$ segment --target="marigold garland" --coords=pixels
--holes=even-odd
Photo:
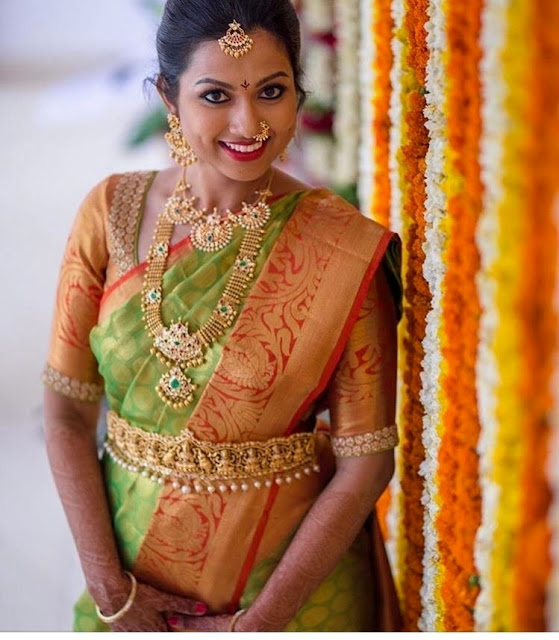
[[[557,121],[559,102],[559,49],[557,42],[559,23],[559,5],[552,0],[539,0],[531,4],[531,16],[522,24],[525,38],[533,41],[533,58],[526,61],[531,72],[524,91],[528,99],[525,114],[530,127],[525,146],[526,205],[524,209],[527,228],[523,243],[522,272],[519,284],[521,304],[519,311],[523,326],[521,337],[525,364],[519,392],[523,403],[523,464],[521,484],[523,491],[519,527],[516,534],[517,550],[513,573],[514,629],[520,631],[546,631],[545,607],[546,601],[546,587],[551,575],[550,530],[546,518],[551,505],[551,493],[543,464],[549,453],[550,415],[553,401],[550,384],[553,373],[553,351],[549,346],[556,344],[558,319],[553,310],[553,298],[557,268],[556,233],[553,222],[553,199],[559,183],[559,127]]]
[[[531,48],[533,42],[525,30],[530,21],[530,9],[528,3],[510,3],[507,14],[506,46],[503,55],[504,78],[507,89],[504,106],[509,125],[503,142],[503,172],[506,189],[498,211],[499,242],[496,272],[498,282],[497,303],[501,320],[495,333],[494,350],[500,366],[500,381],[497,391],[497,414],[499,426],[494,454],[495,463],[494,478],[500,489],[499,503],[493,516],[496,521],[494,548],[491,559],[491,580],[494,591],[494,607],[490,629],[498,631],[514,631],[515,619],[513,593],[513,564],[518,552],[517,541],[521,501],[520,469],[524,453],[523,426],[523,403],[519,393],[525,371],[522,347],[522,321],[519,311],[526,302],[519,287],[525,266],[523,262],[523,244],[527,237],[527,220],[524,214],[528,186],[525,160],[529,151],[529,128],[526,87],[531,73]],[[522,48],[515,46],[520,40],[524,43]]]
[[[421,612],[420,590],[423,576],[422,562],[424,546],[423,532],[416,525],[423,520],[423,507],[421,503],[422,482],[418,472],[425,455],[421,435],[424,408],[419,399],[421,387],[421,366],[424,356],[422,342],[425,336],[426,317],[430,304],[429,289],[421,271],[424,260],[425,224],[424,216],[425,188],[423,177],[428,140],[423,112],[425,105],[424,93],[426,65],[428,57],[424,26],[427,19],[427,0],[405,2],[404,28],[407,33],[408,47],[404,46],[403,95],[404,130],[401,150],[402,176],[405,187],[403,194],[403,212],[407,226],[404,238],[404,306],[403,345],[405,362],[401,373],[405,387],[402,401],[403,451],[405,466],[401,482],[403,513],[402,525],[407,537],[405,555],[402,559],[404,568],[401,578],[402,599],[405,604],[404,619],[406,630],[416,630]]]
[[[474,561],[475,536],[481,520],[478,458],[475,451],[480,429],[475,381],[475,365],[478,341],[480,305],[475,285],[475,276],[480,266],[480,257],[475,241],[475,230],[481,210],[482,189],[478,157],[481,128],[480,110],[481,92],[478,70],[481,53],[479,44],[481,0],[472,0],[468,3],[447,3],[447,23],[448,57],[446,68],[448,80],[448,155],[445,170],[447,180],[443,183],[448,199],[449,233],[446,258],[447,270],[444,282],[443,331],[444,336],[443,353],[445,368],[442,384],[447,402],[443,418],[444,424],[439,463],[439,489],[442,503],[437,523],[439,533],[441,560],[444,570],[440,596],[446,605],[443,626],[445,631],[472,631],[474,626],[473,612],[479,590],[477,570]]]
[[[401,150],[404,133],[404,90],[403,75],[406,35],[403,23],[405,9],[404,0],[390,0],[391,21],[394,26],[394,31],[390,38],[390,45],[393,63],[390,72],[391,91],[389,101],[389,116],[390,120],[388,158],[389,179],[391,196],[389,213],[391,228],[403,238],[407,235],[407,221],[403,214],[402,207],[404,184],[401,157]],[[395,458],[395,473],[389,487],[391,494],[391,502],[386,520],[388,532],[387,551],[390,560],[399,597],[404,609],[403,578],[406,568],[405,561],[408,544],[404,527],[404,497],[401,486],[401,480],[405,472],[406,447],[404,445],[406,435],[404,427],[404,401],[407,391],[406,383],[402,375],[398,375],[397,384],[397,401],[396,414],[402,446],[396,447]],[[398,327],[398,372],[402,371],[405,365],[404,339],[407,324],[405,314]],[[405,281],[407,270],[407,257],[404,246],[402,258],[402,280]]]
[[[548,513],[547,524],[551,534],[550,549],[550,557],[553,567],[546,591],[546,604],[545,608],[547,627],[547,631],[559,631],[559,337],[557,329],[559,322],[559,279],[557,272],[557,262],[559,255],[559,197],[556,196],[552,205],[552,214],[551,218],[554,224],[554,237],[553,244],[555,257],[551,264],[555,264],[555,285],[552,303],[550,310],[555,318],[555,335],[553,343],[553,360],[554,370],[550,380],[549,392],[552,398],[553,407],[549,414],[552,430],[550,438],[549,454],[546,464],[546,470],[552,494],[552,502]],[[557,54],[556,45],[549,48],[553,53]],[[559,159],[555,157],[555,166],[559,166]],[[556,54],[551,58],[556,60]],[[556,147],[553,155],[557,154]]]

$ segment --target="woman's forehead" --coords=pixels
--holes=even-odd
[[[241,76],[245,78],[250,77],[254,82],[271,74],[282,71],[292,77],[292,70],[289,57],[285,49],[278,41],[275,36],[264,30],[255,30],[249,34],[253,41],[252,49],[240,58],[234,58],[223,53],[217,40],[203,42],[196,48],[184,73],[185,78],[194,83],[206,77],[210,77],[225,81],[229,80],[234,81]]]

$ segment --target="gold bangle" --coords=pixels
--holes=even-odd
[[[111,623],[116,621],[126,614],[133,604],[137,590],[137,581],[134,575],[130,571],[125,571],[132,583],[131,592],[122,608],[112,615],[106,616],[102,613],[98,605],[95,606],[97,615],[100,620],[105,623]]]
[[[229,623],[228,629],[227,630],[228,632],[232,632],[235,630],[235,626],[241,616],[246,613],[246,609],[240,609],[233,615]]]

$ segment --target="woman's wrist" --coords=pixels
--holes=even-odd
[[[245,610],[241,616],[235,621],[234,628],[234,632],[256,632],[277,631],[281,631],[288,624],[289,620],[287,620],[284,626],[279,629],[272,629],[260,615],[256,609],[251,606]]]
[[[128,576],[125,571],[121,569],[120,571],[87,582],[88,587],[88,591],[94,601],[105,615],[110,615],[120,610],[126,602],[131,592],[131,580]]]
[[[96,604],[96,611],[97,615],[101,621],[109,624],[115,622],[125,615],[129,611],[133,604],[137,593],[137,581],[135,577],[132,573],[125,571],[125,573],[129,579],[130,583],[130,592],[124,604],[115,611],[110,613],[102,611],[100,606]]]

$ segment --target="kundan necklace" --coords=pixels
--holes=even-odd
[[[159,380],[156,390],[165,403],[176,408],[182,407],[192,402],[196,386],[185,371],[200,366],[204,361],[204,353],[233,323],[249,283],[254,277],[257,257],[261,249],[265,226],[272,214],[266,200],[270,196],[271,172],[266,188],[257,192],[258,198],[253,204],[242,203],[240,213],[236,214],[227,209],[225,218],[221,218],[216,208],[208,215],[206,209],[197,209],[194,205],[195,197],[185,197],[190,188],[182,176],[158,218],[153,243],[148,251],[147,266],[141,296],[143,315],[147,331],[153,339],[152,351],[169,369]],[[163,324],[161,309],[163,295],[162,286],[173,229],[176,224],[192,224],[191,239],[193,246],[203,251],[216,251],[226,246],[231,241],[234,224],[246,229],[230,277],[218,302],[207,321],[194,333],[190,333],[188,323],[178,319],[167,327]]]

